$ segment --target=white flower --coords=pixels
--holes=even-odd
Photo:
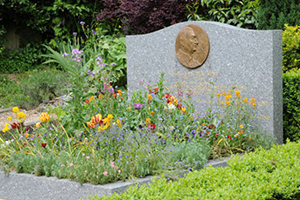
[[[168,104],[168,109],[170,110],[174,110],[176,107],[172,104]]]

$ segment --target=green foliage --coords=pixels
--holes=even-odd
[[[188,18],[190,20],[204,20],[215,21],[232,25],[243,28],[256,29],[258,24],[257,17],[258,8],[259,4],[259,0],[245,0],[247,1],[241,0],[202,0],[201,2],[197,1],[187,5],[189,13]],[[200,6],[201,3],[201,8]]]
[[[284,24],[288,24],[292,26],[299,25],[300,25],[300,4],[298,0],[287,0],[283,1],[271,0],[261,0],[260,2],[260,6],[258,14],[258,20],[259,22],[258,29],[268,30],[269,29],[282,29],[284,28]]]
[[[285,72],[292,69],[299,69],[300,67],[300,26],[296,25],[297,26],[289,26],[285,23],[285,29],[282,34],[282,40],[283,48],[282,46],[283,56],[283,71]]]
[[[80,29],[79,21],[83,21],[90,22],[91,20],[90,16],[94,13],[96,8],[101,8],[101,2],[93,0],[77,0],[79,1],[56,0],[52,1],[46,0],[37,1],[33,0],[0,0],[0,15],[5,27],[13,22],[18,25],[21,24],[43,33],[46,38],[51,38],[54,36],[60,38],[66,39],[71,38],[72,32]]]
[[[64,87],[67,85],[68,78],[64,76],[63,72],[53,69],[45,69],[41,70],[32,70],[22,74],[23,75],[15,75],[14,79],[9,78],[7,75],[0,75],[0,97],[1,107],[9,107],[17,105],[23,108],[29,109],[37,106],[41,103],[51,100],[58,96],[62,95],[65,91]]]
[[[201,169],[207,163],[209,155],[210,155],[211,148],[210,147],[207,143],[207,141],[200,140],[198,141],[192,140],[194,141],[188,142],[177,143],[172,147],[170,149],[170,154],[167,156],[170,157],[166,160],[171,163],[180,163],[181,165],[185,165],[190,168],[195,169]]]
[[[0,108],[6,108],[11,107],[16,105],[13,101],[13,100],[17,95],[21,93],[21,89],[17,83],[17,81],[16,80],[12,80],[6,75],[0,74]]]
[[[38,65],[42,62],[42,59],[40,55],[42,52],[40,46],[41,45],[27,44],[25,47],[19,50],[7,50],[2,53],[0,53],[0,73],[20,73],[28,70],[40,68],[39,67]]]
[[[268,151],[260,149],[252,153],[246,154],[242,157],[236,156],[228,161],[229,166],[225,168],[215,168],[209,167],[203,170],[194,172],[187,174],[184,178],[174,182],[168,182],[165,178],[153,179],[153,183],[149,187],[146,185],[130,187],[127,191],[121,194],[114,194],[110,196],[104,196],[100,199],[113,199],[116,200],[121,199],[193,199],[249,199],[253,200],[270,199],[298,199],[300,191],[299,188],[300,163],[299,159],[300,153],[300,143],[287,143],[286,145],[278,146],[274,146]],[[101,198],[96,196],[88,198],[91,200],[96,200]]]
[[[49,70],[43,70],[39,71],[35,70],[31,71],[27,78],[22,80],[20,84],[21,89],[23,93],[15,99],[14,98],[15,105],[19,105],[21,107],[28,109],[35,107],[44,102],[55,99],[54,98],[62,95],[68,79],[61,71],[54,70],[47,69]]]
[[[283,74],[283,121],[284,135],[284,139],[289,139],[293,141],[296,141],[300,139],[300,70],[296,70],[298,71],[290,71]]]

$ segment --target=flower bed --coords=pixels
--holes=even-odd
[[[254,128],[256,106],[256,99],[249,97],[243,97],[240,91],[234,89],[211,95],[211,106],[201,111],[196,112],[190,101],[192,91],[177,90],[177,95],[167,90],[164,84],[164,76],[162,75],[159,82],[152,86],[146,86],[144,91],[129,91],[113,86],[108,66],[117,67],[117,63],[107,64],[105,59],[89,49],[85,52],[68,44],[60,53],[48,47],[50,53],[47,57],[60,64],[70,76],[70,91],[71,97],[63,108],[59,106],[50,109],[48,113],[42,113],[38,124],[31,133],[24,125],[27,116],[16,107],[12,108],[18,121],[14,122],[9,121],[3,130],[5,136],[0,138],[0,164],[6,173],[13,170],[19,173],[27,173],[39,176],[52,176],[74,180],[80,183],[105,184],[132,178],[139,178],[151,175],[167,174],[174,179],[184,170],[197,170],[203,168],[209,158],[223,157],[252,150],[260,146],[268,147],[271,143]],[[51,112],[56,114],[57,119],[53,120],[50,116]]]

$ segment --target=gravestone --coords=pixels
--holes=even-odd
[[[139,81],[155,85],[158,81],[161,73],[165,73],[165,85],[176,95],[175,91],[178,84],[186,91],[191,89],[193,94],[191,99],[198,111],[209,104],[212,90],[216,93],[231,90],[233,85],[240,91],[242,98],[255,98],[257,106],[257,118],[262,131],[270,134],[276,138],[278,143],[283,143],[282,90],[282,30],[274,30],[260,31],[243,29],[228,25],[215,22],[202,22],[189,22],[179,23],[158,31],[147,34],[141,35],[126,36],[127,54],[127,73],[128,89],[134,90],[140,87]],[[193,28],[195,34],[194,39],[197,47],[201,48],[199,54],[190,58],[196,61],[190,63],[183,61],[178,52],[180,40],[180,32],[187,26],[192,27],[199,27],[206,33],[208,40],[205,45],[205,40],[203,35]],[[208,55],[204,58],[204,52]],[[210,82],[214,82],[213,86]]]

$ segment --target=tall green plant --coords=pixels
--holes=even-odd
[[[292,69],[299,69],[300,67],[300,26],[296,25],[297,26],[290,26],[287,24],[285,24],[285,29],[282,34],[282,40],[283,48],[282,46],[283,54],[283,71],[285,72]]]
[[[190,20],[204,20],[217,21],[223,23],[225,23],[243,28],[256,29],[258,25],[257,16],[258,8],[259,4],[259,0],[202,0],[201,2],[197,0],[193,3],[187,5],[189,13],[188,18]]]
[[[258,14],[258,20],[259,22],[258,29],[262,29],[266,30],[271,29],[283,29],[286,23],[292,26],[299,25],[300,25],[300,4],[298,0],[286,0],[282,1],[272,0],[261,0],[260,2],[260,6]]]

